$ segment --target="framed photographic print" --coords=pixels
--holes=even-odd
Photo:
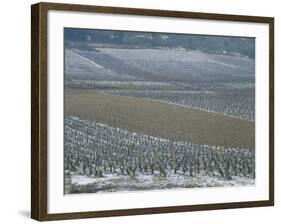
[[[176,212],[248,207],[269,206],[274,205],[274,18],[173,11],[48,3],[32,4],[32,75],[32,208],[31,217],[39,221],[52,220]]]

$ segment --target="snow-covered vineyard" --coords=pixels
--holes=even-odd
[[[65,132],[64,136],[65,146],[65,193],[73,193],[127,191],[133,190],[178,188],[189,187],[230,186],[234,186],[254,184],[255,176],[255,153],[254,149],[248,149],[230,148],[219,146],[200,145],[184,142],[177,142],[145,135],[140,133],[130,132],[124,129],[116,128],[107,125],[79,119],[76,117],[65,117]]]
[[[194,51],[189,51],[177,49],[142,49],[94,48],[90,51],[78,49],[66,49],[65,56],[66,86],[77,88],[89,88],[94,89],[104,94],[127,96],[143,98],[161,101],[223,114],[229,116],[251,121],[255,121],[255,60],[245,57],[210,54]]]

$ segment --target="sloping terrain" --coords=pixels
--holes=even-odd
[[[101,123],[97,123],[87,120],[82,120],[77,117],[66,116],[65,119],[64,139],[65,143],[65,193],[88,193],[163,189],[176,188],[212,187],[219,186],[240,186],[251,185],[255,183],[255,151],[251,149],[244,149],[228,147],[195,144],[187,142],[179,142],[129,131],[118,127],[114,127]]]
[[[130,131],[134,131],[157,137],[169,139],[177,141],[185,141],[199,144],[218,145],[246,148],[254,148],[255,144],[255,123],[235,118],[228,117],[220,114],[178,106],[166,103],[124,96],[113,96],[100,94],[93,90],[77,89],[65,89],[65,115],[76,116],[82,119],[90,120],[107,124],[116,127],[124,128]]]
[[[91,50],[79,49],[65,49],[65,85],[74,88],[88,88],[97,90],[108,95],[120,95],[151,99],[190,107],[248,120],[255,121],[255,75],[255,60],[246,57],[211,54],[195,51],[176,49],[164,49],[160,48],[144,49],[137,49],[98,47]]]
[[[105,48],[96,48],[101,52],[111,56],[113,58],[119,59],[122,62],[129,65],[133,65],[135,68],[143,70],[143,72],[149,72],[165,80],[172,81],[217,80],[215,81],[226,80],[248,79],[253,78],[255,66],[254,60],[244,57],[210,54],[194,51],[188,51],[176,49],[127,49]],[[153,75],[151,81],[155,78]],[[137,73],[135,77],[139,77]],[[90,54],[96,54],[94,52]]]
[[[175,49],[166,50],[164,49],[127,49],[105,48],[98,48],[92,51],[70,50],[66,50],[65,60],[66,68],[66,76],[78,79],[86,76],[90,79],[97,78],[107,80],[108,76],[115,80],[127,80],[162,81],[217,81],[222,80],[226,81],[245,80],[253,79],[255,66],[254,60],[249,58],[232,56],[209,54],[193,51],[187,51]]]

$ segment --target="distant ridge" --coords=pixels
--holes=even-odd
[[[104,30],[69,28],[65,28],[64,32],[66,44],[67,45],[80,43],[80,46],[88,47],[92,44],[116,45],[119,47],[132,47],[155,48],[159,47],[178,48],[201,51],[207,53],[226,54],[244,56],[251,58],[255,58],[255,39],[251,37],[241,37],[219,36],[213,36],[189,34],[160,33],[144,32],[122,31]]]

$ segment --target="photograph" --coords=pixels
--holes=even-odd
[[[222,187],[238,187],[255,186],[255,53],[255,37],[226,36],[179,33],[170,33],[64,27],[63,33],[64,47],[64,194],[148,191],[207,188]]]
[[[155,214],[256,207],[274,206],[274,17],[233,14],[221,14],[202,10],[201,12],[91,5],[50,3],[42,2],[31,6],[31,218],[41,221]]]

